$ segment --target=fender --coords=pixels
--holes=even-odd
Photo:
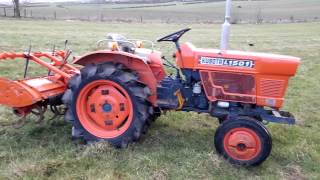
[[[88,64],[98,64],[102,63],[107,62],[119,63],[122,64],[128,68],[138,72],[138,76],[140,81],[149,87],[151,91],[151,96],[148,98],[151,103],[155,106],[157,106],[157,80],[148,64],[142,59],[138,56],[129,53],[117,51],[103,50],[99,50],[101,51],[97,51],[86,54],[85,55],[75,59],[72,63],[84,66]]]

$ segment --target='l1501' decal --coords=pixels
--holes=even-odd
[[[200,57],[199,62],[199,64],[208,65],[214,65],[225,66],[238,67],[253,68],[255,64],[254,65],[254,61],[250,60],[246,60],[228,59],[221,58],[207,57]]]

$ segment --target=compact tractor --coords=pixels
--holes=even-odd
[[[80,66],[71,65],[67,61],[71,51],[55,50],[51,52],[0,53],[0,59],[7,59],[24,58],[26,62],[26,73],[30,60],[48,69],[48,75],[43,77],[29,78],[14,81],[0,77],[0,104],[13,108],[14,113],[22,118],[19,122],[23,122],[28,114],[38,115],[40,120],[44,118],[44,113],[48,107],[57,114],[64,114],[65,120],[72,123],[72,138],[82,138],[87,142],[107,141],[115,147],[124,148],[130,143],[137,141],[153,121],[165,111],[182,111],[202,113],[206,113],[218,119],[220,124],[215,134],[214,143],[217,152],[233,164],[249,166],[259,165],[269,156],[272,146],[272,140],[270,134],[265,126],[265,122],[271,122],[291,124],[295,124],[295,119],[290,113],[281,111],[289,79],[294,76],[300,63],[299,58],[287,56],[259,53],[226,50],[229,27],[229,17],[227,12],[226,22],[223,26],[221,49],[207,49],[197,48],[190,43],[179,44],[179,40],[190,28],[184,29],[159,39],[158,42],[171,42],[175,44],[177,49],[174,55],[176,66],[161,55],[159,51],[143,48],[144,41],[131,40],[116,34],[109,34],[107,38],[98,42],[107,45],[103,50],[95,51],[79,57],[75,57],[73,63]],[[176,70],[175,75],[168,75],[165,70],[164,65],[168,65]],[[58,109],[61,105],[65,107],[65,113]],[[44,57],[50,61],[43,61]]]

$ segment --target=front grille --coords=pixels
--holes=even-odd
[[[283,90],[285,83],[285,81],[281,80],[265,79],[261,79],[260,84],[260,93],[262,96],[273,97],[282,97],[283,95]]]

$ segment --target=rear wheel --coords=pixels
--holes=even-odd
[[[147,99],[150,94],[149,88],[143,84],[139,83],[136,74],[126,69],[120,64],[117,65],[109,63],[98,65],[89,65],[82,69],[80,75],[77,75],[70,80],[68,89],[63,98],[64,102],[68,105],[69,108],[65,118],[73,122],[73,137],[83,137],[87,142],[106,141],[117,147],[126,147],[131,142],[140,138],[143,128],[152,114],[152,107]]]
[[[272,147],[272,142],[270,134],[261,122],[249,119],[243,118],[239,119],[224,121],[221,126],[217,130],[215,136],[215,145],[217,152],[225,158],[232,163],[237,165],[254,166],[261,164],[269,155],[271,151]]]

